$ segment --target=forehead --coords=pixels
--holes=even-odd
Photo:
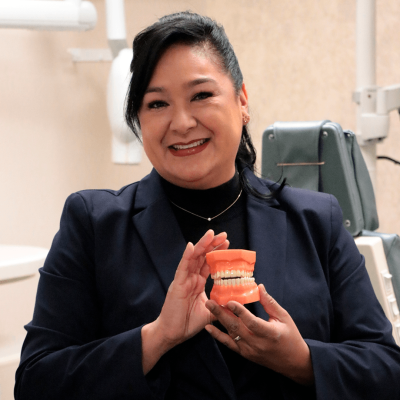
[[[194,79],[200,77],[200,75],[211,75],[215,78],[225,80],[230,78],[224,69],[220,58],[214,49],[210,45],[202,44],[192,46],[184,44],[174,44],[167,49],[160,58],[154,70],[149,86],[160,80],[167,80],[176,81],[184,79],[188,79],[192,76]]]

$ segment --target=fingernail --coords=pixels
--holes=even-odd
[[[227,306],[232,312],[235,308],[235,305],[233,304],[228,303]]]
[[[260,284],[261,289],[264,295],[265,294],[266,296],[267,292],[264,285],[262,284]]]
[[[209,311],[213,311],[215,307],[212,303],[208,303],[208,301],[205,305],[206,307]]]
[[[211,332],[211,328],[207,325],[206,324],[205,329],[209,334]]]

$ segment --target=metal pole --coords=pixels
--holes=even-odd
[[[376,6],[375,0],[357,0],[356,38],[356,80],[357,90],[374,87],[376,86]],[[357,104],[357,125],[356,134],[359,139],[360,147],[368,168],[374,188],[376,187],[376,142],[368,143],[363,142],[361,128],[361,106]]]

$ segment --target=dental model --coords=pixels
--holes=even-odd
[[[260,300],[259,289],[253,277],[254,266],[256,259],[256,254],[254,251],[240,250],[217,250],[206,254],[206,259],[211,271],[211,278],[215,281],[209,298],[216,301],[220,305],[225,305],[231,300],[244,304],[255,302]]]

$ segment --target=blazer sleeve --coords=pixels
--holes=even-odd
[[[400,398],[400,348],[396,345],[392,336],[392,326],[386,318],[380,305],[376,298],[366,270],[363,257],[359,252],[352,237],[344,228],[342,224],[342,214],[336,199],[332,196],[331,230],[332,232],[329,253],[329,281],[334,314],[334,323],[329,343],[309,339],[305,339],[310,349],[315,377],[316,399],[370,399],[391,400]]]
[[[47,399],[156,399],[167,389],[169,380],[169,367],[167,362],[161,358],[153,373],[145,377],[142,370],[141,351],[141,327],[109,337],[101,337],[101,309],[96,291],[96,272],[94,260],[95,234],[85,202],[80,194],[73,194],[67,200],[62,214],[59,232],[55,236],[51,249],[43,267],[40,271],[40,277],[33,319],[26,327],[27,335],[22,349],[21,362],[16,374],[15,398],[18,400]]]

